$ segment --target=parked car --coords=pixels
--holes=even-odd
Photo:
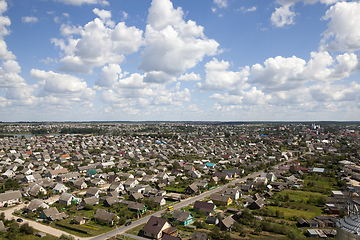
[[[129,221],[127,222],[126,222],[125,226],[127,226],[131,225],[131,223],[133,222]]]
[[[17,222],[21,222],[19,223],[23,222],[23,219],[19,218],[17,218]]]

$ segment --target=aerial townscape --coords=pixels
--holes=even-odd
[[[356,122],[277,122],[223,122],[98,122],[1,123],[0,128],[0,232],[1,239],[152,239],[176,240],[183,239],[298,239],[315,238],[358,239],[360,198],[360,124]]]

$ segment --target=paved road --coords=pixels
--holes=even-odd
[[[27,223],[34,228],[40,231],[59,237],[63,234],[73,236],[77,239],[82,240],[105,240],[111,237],[115,236],[119,234],[125,234],[125,232],[131,229],[141,225],[147,222],[151,216],[155,216],[159,217],[167,210],[163,210],[159,211],[135,221],[131,225],[127,226],[122,226],[115,229],[106,233],[93,237],[89,237],[85,238],[72,235],[66,232],[41,224],[37,222],[28,220],[23,217],[24,223]],[[179,209],[187,206],[197,201],[207,197],[214,193],[221,191],[224,187],[245,181],[249,178],[254,178],[260,174],[261,174],[265,171],[260,171],[244,177],[230,182],[229,183],[196,196],[183,200],[177,204],[173,205],[174,209]],[[17,210],[24,208],[26,205],[21,203],[20,205],[4,210],[5,216],[8,219],[16,218],[12,213]],[[297,159],[296,157],[276,165],[277,166],[289,162],[293,161]],[[136,237],[134,235],[126,234],[126,236],[131,236],[129,237],[134,238],[142,240],[146,238]],[[47,200],[47,202],[56,201],[59,196],[56,196]]]

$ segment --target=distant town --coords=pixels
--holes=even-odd
[[[356,220],[360,215],[360,122],[249,122],[245,123],[195,122],[98,122],[0,123],[0,239],[88,240],[125,239],[201,240],[240,239],[302,239],[313,238],[336,239],[359,239],[360,228]]]

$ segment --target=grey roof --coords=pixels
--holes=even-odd
[[[29,211],[33,211],[40,207],[45,208],[49,208],[49,207],[45,202],[38,199],[33,199],[35,200],[32,200],[28,206],[25,208]]]
[[[4,193],[0,194],[0,202],[5,201],[11,200],[13,199],[17,199],[22,197],[20,191],[15,191],[9,190],[11,191],[8,191]]]
[[[73,198],[73,195],[65,192],[63,193],[62,194],[59,199],[59,201],[66,201],[66,203],[69,199]]]
[[[98,219],[104,221],[112,221],[115,216],[117,217],[117,215],[113,213],[107,212],[107,211],[102,209],[98,209],[95,214],[94,217],[96,219]]]
[[[55,216],[55,215],[59,214],[59,213],[56,207],[51,207],[53,208],[45,209],[44,208],[43,212],[47,218],[51,216]]]
[[[185,212],[177,210],[174,210],[173,215],[172,213],[172,218],[176,220],[181,222],[185,222],[189,217],[191,213],[189,212]]]

